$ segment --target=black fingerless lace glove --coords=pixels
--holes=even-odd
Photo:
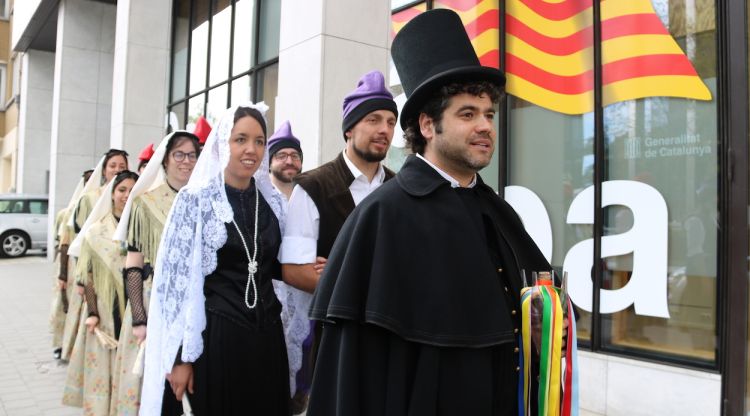
[[[99,314],[97,304],[97,298],[95,290],[93,285],[91,282],[91,277],[89,277],[89,283],[84,284],[84,294],[88,309],[88,316],[95,316],[99,317]]]
[[[146,325],[147,321],[147,317],[143,301],[143,281],[144,277],[143,269],[138,267],[130,267],[124,270],[124,275],[127,294],[131,306],[132,320],[132,326]]]

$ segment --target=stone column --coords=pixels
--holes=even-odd
[[[52,110],[55,54],[51,52],[29,49],[21,58],[22,75],[20,81],[20,98],[18,125],[19,154],[18,173],[18,191],[25,193],[49,193],[48,183]]]
[[[111,124],[111,138],[113,146],[122,148],[129,152],[133,161],[141,149],[148,143],[158,143],[165,134],[165,117],[169,84],[169,74],[171,1],[133,0],[119,0],[117,6],[117,19],[114,56],[114,64]]]
[[[332,159],[344,148],[344,138],[341,130],[343,97],[355,88],[358,79],[367,71],[378,69],[388,77],[388,66],[390,39],[390,2],[366,0],[283,0],[281,14],[279,72],[279,88],[276,103],[276,126],[287,119],[291,121],[294,133],[301,140],[304,153],[304,170],[308,170]]]
[[[50,211],[51,217],[67,203],[82,172],[92,167],[110,147],[110,120],[112,93],[112,78],[115,29],[116,5],[87,0],[62,0],[59,4],[57,28],[52,110],[50,157]]]

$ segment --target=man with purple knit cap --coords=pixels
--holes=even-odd
[[[267,145],[270,161],[270,165],[271,181],[274,186],[285,198],[288,201],[291,195],[294,185],[293,179],[301,172],[303,154],[301,148],[299,139],[294,136],[289,121],[285,121],[269,139]]]
[[[338,234],[347,217],[362,200],[395,174],[381,164],[391,144],[398,115],[397,107],[392,95],[386,87],[383,74],[378,71],[371,71],[362,76],[355,89],[344,98],[342,129],[346,148],[333,160],[313,170],[298,175],[289,203],[284,234],[279,253],[283,279],[288,284],[311,294],[315,289],[329,253]],[[317,341],[311,333],[312,351],[307,354],[310,358],[302,367],[311,378]]]

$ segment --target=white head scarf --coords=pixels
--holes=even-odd
[[[214,271],[217,265],[216,251],[226,243],[227,237],[225,223],[232,222],[234,215],[224,188],[224,170],[229,161],[230,153],[228,141],[234,124],[234,115],[238,107],[247,107],[257,109],[264,117],[268,107],[263,102],[255,104],[249,103],[229,108],[209,136],[188,183],[177,195],[167,218],[156,261],[152,293],[150,301],[143,391],[141,401],[140,415],[160,414],[166,373],[171,372],[178,350],[182,346],[181,360],[185,362],[194,362],[203,352],[202,331],[206,328],[205,301],[203,290],[205,277]],[[281,222],[285,215],[284,199],[274,191],[268,173],[268,151],[254,177],[256,186]]]
[[[84,179],[85,178],[81,177],[78,182],[75,188],[72,196],[67,204],[64,209],[67,211],[64,218],[72,216],[71,210],[75,209],[75,205],[82,194],[83,189],[85,185]],[[70,221],[61,221],[58,228],[55,232],[57,236],[61,235],[64,228],[68,226]]]
[[[191,136],[193,134],[186,131],[175,131],[164,137],[155,151],[146,167],[131,191],[114,235],[112,240],[119,241],[127,241],[127,237],[129,222],[129,218],[132,208],[133,201],[139,196],[162,185],[166,180],[166,173],[161,162],[166,154],[167,146],[171,138],[177,134],[187,134]]]
[[[81,230],[70,245],[67,254],[79,257],[82,245],[85,235],[92,226],[108,214],[112,212],[112,193],[114,181],[114,177],[107,185],[94,206],[91,213],[87,218]],[[89,181],[89,183],[95,180],[93,174]]]
[[[88,180],[85,184],[78,197],[73,199],[73,209],[76,210],[79,202],[82,196],[89,192],[94,190],[101,185],[101,181],[104,161],[107,155],[102,156],[98,163],[96,164],[94,169]],[[73,212],[69,217],[68,226],[74,229],[75,225],[75,216]]]

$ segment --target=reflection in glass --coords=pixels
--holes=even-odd
[[[208,91],[208,100],[206,108],[206,115],[205,117],[209,124],[213,126],[217,124],[224,112],[228,108],[227,101],[228,85],[225,84]]]
[[[211,27],[211,43],[210,62],[209,85],[214,85],[227,79],[229,75],[229,54],[231,22],[231,18],[232,10],[230,6],[230,0],[213,0],[213,15]]]
[[[186,116],[185,113],[186,106],[184,101],[171,107],[168,114],[170,126],[173,130],[184,129],[186,124],[185,121]]]
[[[413,2],[415,0],[391,0],[391,9],[395,9],[406,5]]]
[[[188,101],[188,113],[186,125],[186,130],[190,131],[194,131],[195,124],[199,117],[205,115],[205,93],[200,95],[192,98]]]
[[[196,7],[194,11],[195,14],[193,24],[191,45],[190,68],[190,86],[189,90],[191,94],[204,89],[206,86],[206,74],[208,58],[208,35],[209,23],[207,18],[202,18],[202,11],[205,6],[207,14],[208,0],[196,0]]]
[[[247,75],[233,81],[231,85],[231,106],[233,106],[250,101],[252,101],[252,79],[250,75]]]
[[[177,0],[175,3],[175,14],[173,22],[174,31],[173,36],[172,65],[172,74],[171,78],[172,90],[171,101],[176,101],[186,95],[187,81],[188,38],[189,34],[189,16],[190,0]]]
[[[582,115],[566,115],[541,108],[513,96],[509,96],[511,110],[509,116],[510,129],[508,138],[509,156],[509,184],[522,186],[530,190],[540,198],[549,218],[552,230],[552,257],[550,263],[560,273],[566,256],[573,245],[593,237],[593,229],[591,225],[570,224],[566,221],[569,207],[578,194],[593,184],[593,115],[589,113]],[[579,309],[580,318],[577,322],[578,336],[580,340],[590,339],[591,315]],[[570,276],[570,279],[590,279],[590,276]]]
[[[275,103],[278,90],[278,64],[274,64],[258,72],[258,101],[264,101],[269,107],[269,109],[266,116],[268,124],[268,131],[274,131]]]
[[[252,58],[252,54],[255,29],[254,25],[255,19],[254,15],[255,9],[255,1],[251,0],[238,0],[235,4],[234,44],[233,51],[233,67],[232,72],[234,76],[250,69],[253,63]]]
[[[636,314],[633,305],[618,313],[602,315],[603,345],[609,349],[654,354],[675,359],[687,359],[713,364],[718,346],[716,320],[718,210],[718,150],[716,102],[678,98],[656,97],[617,103],[604,108],[606,180],[626,180],[644,183],[656,189],[666,202],[668,213],[667,275],[646,275],[656,285],[666,283],[669,319]],[[687,5],[681,1],[662,0],[655,3],[655,10],[689,59],[715,99],[716,91],[715,19],[713,13],[713,3],[703,2]],[[628,255],[604,259],[603,287],[615,290],[626,286],[632,277],[634,262],[643,261],[636,246],[634,251]],[[605,207],[604,212],[604,235],[619,235],[629,230],[633,220],[631,211],[624,207]]]
[[[279,56],[279,46],[281,5],[281,1],[267,0],[260,3],[260,25],[258,51],[258,64]]]

